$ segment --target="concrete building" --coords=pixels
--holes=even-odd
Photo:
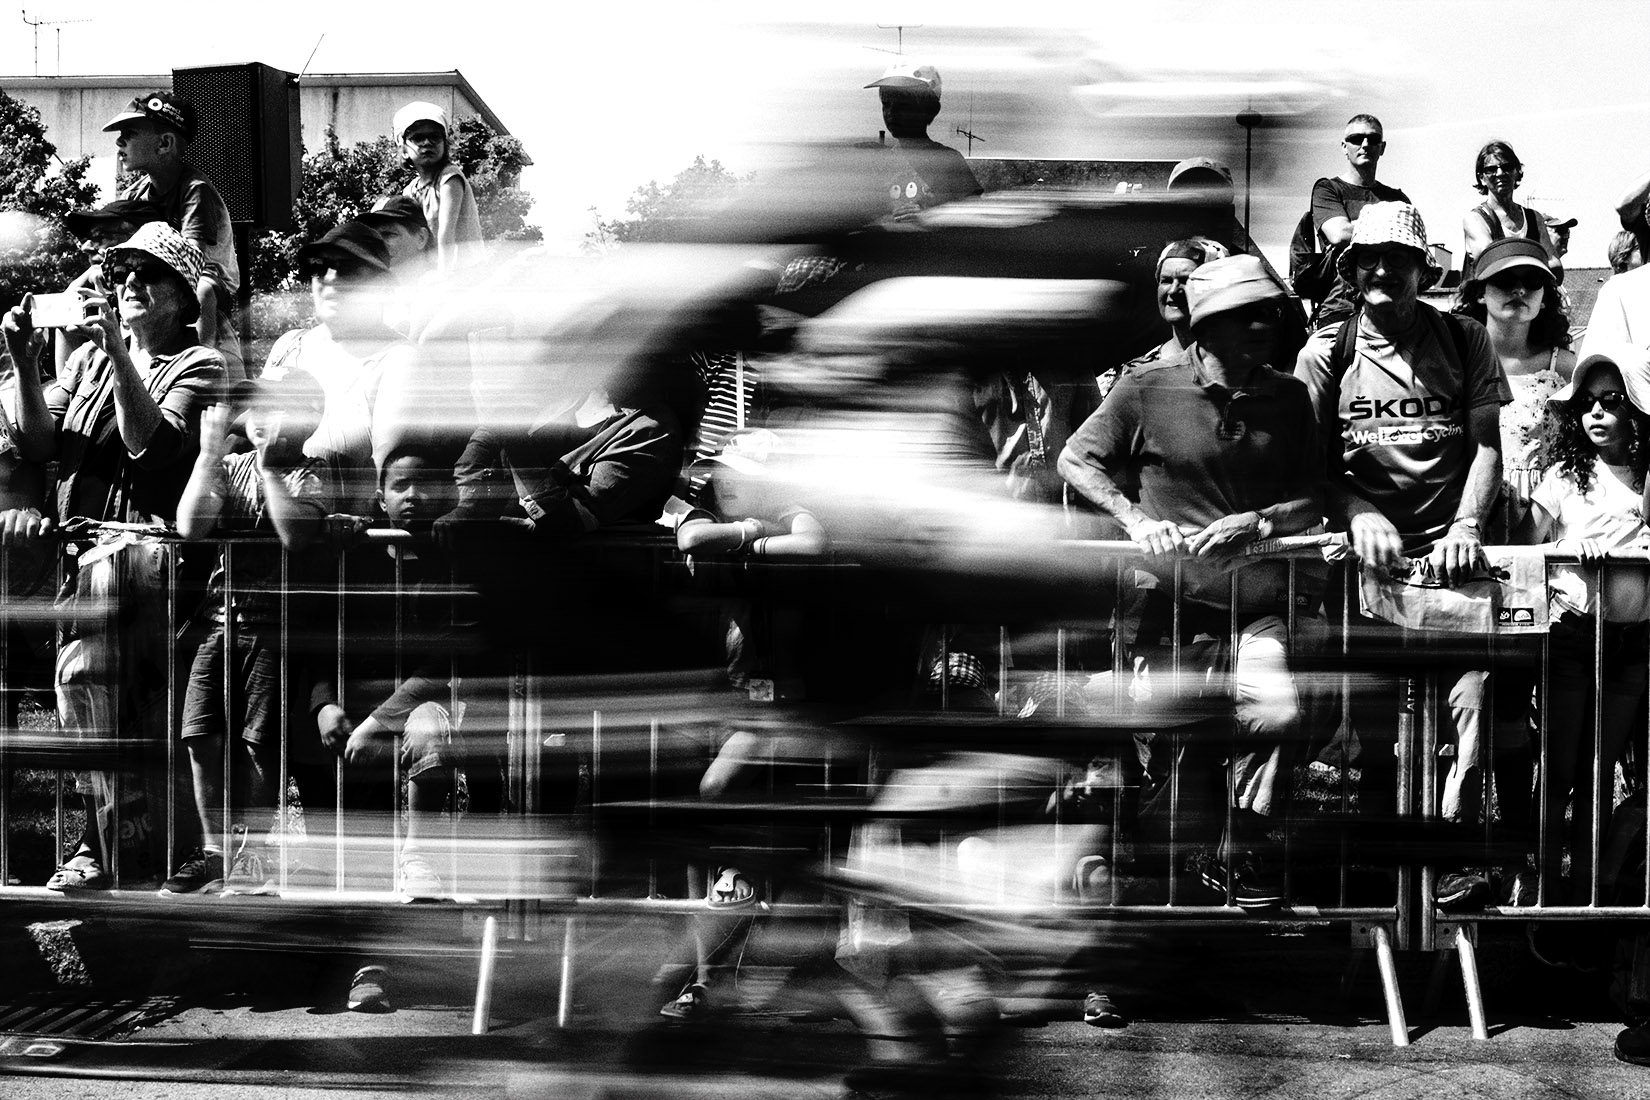
[[[442,106],[453,119],[477,115],[501,135],[511,132],[459,71],[397,73],[309,74],[300,79],[300,106],[305,150],[320,148],[326,126],[332,126],[345,146],[389,134],[393,113],[408,101],[423,100]],[[115,177],[113,136],[101,130],[135,95],[172,85],[171,73],[143,75],[75,76],[0,76],[0,89],[40,110],[49,137],[65,160],[89,154],[93,159],[90,177],[108,195]],[[203,111],[210,111],[210,104],[196,104]]]

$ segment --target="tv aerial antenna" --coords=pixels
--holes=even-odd
[[[895,51],[889,51],[880,47],[867,47],[878,52],[891,52],[897,55],[903,55],[903,31],[908,28],[919,29],[925,25],[919,24],[877,24],[879,29],[895,29],[897,33],[897,47]]]
[[[986,139],[974,133],[972,129],[974,122],[974,96],[971,91],[970,98],[969,120],[967,128],[959,126],[955,128],[955,133],[966,138],[968,143],[968,149],[967,156],[972,157],[972,144],[977,141],[984,144]]]
[[[57,75],[61,76],[61,28],[65,25],[87,23],[92,20],[86,19],[50,20],[30,19],[26,9],[22,9],[22,20],[33,29],[34,76],[39,76],[39,36],[41,27],[50,27],[56,30],[56,59]]]

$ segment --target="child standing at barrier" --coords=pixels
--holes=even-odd
[[[1640,567],[1599,565],[1606,551],[1650,544],[1644,511],[1646,472],[1650,465],[1650,358],[1644,350],[1623,344],[1595,346],[1577,367],[1570,383],[1548,400],[1551,432],[1546,448],[1549,467],[1533,493],[1525,534],[1528,542],[1554,542],[1555,549],[1579,554],[1582,566],[1557,565],[1550,568],[1549,686],[1545,722],[1547,772],[1541,783],[1549,841],[1538,862],[1546,897],[1557,901],[1564,803],[1574,794],[1569,839],[1571,858],[1570,904],[1591,903],[1594,827],[1604,836],[1611,810],[1615,767],[1645,702],[1650,580]],[[1603,629],[1601,680],[1603,696],[1595,711],[1594,674],[1595,630]],[[1600,784],[1594,784],[1595,736]],[[1602,715],[1595,735],[1594,714]]]
[[[402,902],[441,900],[448,894],[427,848],[428,835],[455,791],[456,745],[463,710],[453,705],[454,673],[466,606],[453,582],[451,563],[431,539],[433,521],[451,508],[457,493],[452,471],[429,449],[408,444],[392,451],[383,466],[377,500],[384,520],[410,537],[384,545],[369,541],[344,555],[341,615],[348,634],[339,681],[336,655],[328,656],[313,684],[310,706],[322,744],[343,760],[344,806],[350,812],[373,811],[390,818],[399,800],[392,779],[407,780],[405,834],[396,857],[395,891]],[[388,1010],[388,969],[376,962],[363,966],[352,983],[349,1007],[362,1011]],[[466,760],[467,773],[482,761]]]
[[[443,271],[464,266],[480,258],[481,227],[475,193],[460,167],[452,162],[451,131],[446,112],[437,105],[417,100],[402,107],[394,116],[394,133],[416,175],[402,193],[420,202],[427,224],[434,236],[439,266]]]
[[[298,709],[289,692],[281,645],[281,554],[270,546],[225,544],[208,589],[212,628],[196,651],[185,695],[181,734],[188,753],[202,840],[161,887],[164,896],[201,892],[251,892],[263,889],[268,878],[264,849],[243,839],[225,878],[224,819],[225,747],[232,727],[244,745],[245,788],[236,808],[238,813],[273,808],[281,781],[280,748],[286,732],[280,721],[285,708]],[[325,396],[312,376],[298,370],[277,382],[244,382],[246,432],[254,449],[230,455],[235,407],[227,401],[211,406],[203,417],[201,450],[179,505],[178,531],[192,540],[252,533],[279,535],[283,550],[297,553],[318,537],[334,499],[326,462],[304,456],[303,445],[320,421]],[[312,765],[320,760],[312,739],[290,739],[292,769],[299,772],[304,754]],[[250,825],[237,825],[243,838]]]
[[[682,515],[676,531],[677,549],[694,557],[695,569],[716,568],[707,559],[731,557],[742,560],[794,561],[819,558],[829,550],[829,538],[812,513],[775,493],[768,466],[781,441],[773,431],[758,428],[733,431],[717,454],[693,472],[705,479],[698,506]],[[722,621],[729,686],[751,700],[795,699],[802,694],[801,676],[785,659],[799,662],[803,635],[794,609],[756,607],[750,599],[737,596],[724,602]],[[680,1019],[701,1015],[709,1008],[707,992],[716,955],[742,940],[737,931],[703,920],[695,926],[696,962],[694,977],[678,996],[661,1009],[661,1014]],[[771,746],[749,730],[735,730],[727,735],[700,783],[700,797],[710,801],[724,796],[766,759]],[[718,913],[748,909],[758,901],[755,883],[736,865],[716,867],[706,898],[707,907]],[[690,867],[690,890],[696,890],[698,870]]]

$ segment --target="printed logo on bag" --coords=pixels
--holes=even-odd
[[[1535,626],[1536,617],[1534,609],[1527,607],[1501,607],[1497,613],[1497,624],[1505,626]]]

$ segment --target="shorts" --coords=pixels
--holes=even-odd
[[[278,741],[280,712],[280,656],[256,628],[238,627],[234,633],[235,652],[230,672],[228,717],[225,713],[224,674],[224,626],[217,623],[198,647],[191,669],[185,695],[181,737],[224,736],[228,727],[234,726],[243,740],[254,744]]]

